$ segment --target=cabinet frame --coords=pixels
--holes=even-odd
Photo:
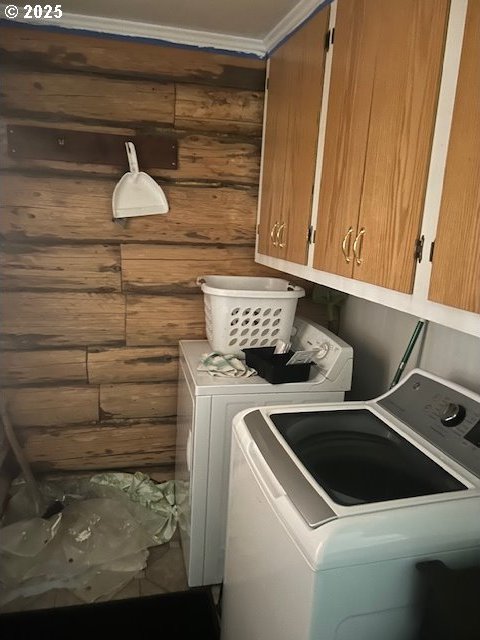
[[[420,237],[424,237],[423,258],[416,266],[413,294],[407,294],[322,271],[313,268],[314,244],[310,244],[307,266],[300,265],[263,255],[256,250],[255,260],[259,263],[307,280],[324,285],[367,300],[480,337],[480,315],[475,313],[444,305],[428,300],[428,293],[432,267],[429,256],[431,246],[435,239],[439,214],[447,155],[463,41],[468,0],[451,0],[436,120],[435,122],[431,156]],[[327,54],[324,82],[323,99],[318,141],[316,175],[312,206],[312,226],[315,231],[317,224],[317,216],[326,126],[328,98],[334,45]],[[330,28],[334,28],[336,15],[336,1],[331,5]]]

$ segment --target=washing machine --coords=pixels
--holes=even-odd
[[[335,335],[314,322],[297,317],[294,323],[293,349],[319,349],[309,381],[273,385],[258,376],[242,378],[219,378],[197,370],[202,355],[211,351],[208,341],[180,341],[180,354],[177,424],[176,469],[175,473],[180,535],[189,587],[221,583],[223,578],[232,420],[235,414],[245,409],[274,403],[284,405],[318,402],[341,402],[351,385],[353,355],[352,348]]]
[[[302,406],[270,407],[244,411],[235,417],[233,430],[226,559],[222,609],[222,640],[412,640],[417,630],[417,562],[436,559],[455,569],[480,564],[480,396],[417,368],[392,390],[373,401]]]

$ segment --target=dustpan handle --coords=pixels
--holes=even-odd
[[[137,156],[135,146],[132,142],[126,142],[125,144],[130,171],[130,172],[135,174],[139,172],[139,168]]]

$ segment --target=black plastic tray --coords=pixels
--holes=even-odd
[[[301,364],[285,365],[294,353],[292,350],[284,354],[274,354],[274,347],[261,347],[259,348],[248,348],[243,350],[246,358],[246,364],[256,370],[258,374],[272,384],[299,382],[307,381],[309,379],[311,363]]]

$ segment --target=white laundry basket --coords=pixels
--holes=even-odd
[[[204,302],[207,338],[213,350],[223,353],[241,353],[243,348],[254,347],[274,346],[278,340],[289,341],[293,324],[298,298],[305,296],[305,289],[290,284],[287,280],[276,278],[225,276],[201,276],[197,280],[204,294]]]

